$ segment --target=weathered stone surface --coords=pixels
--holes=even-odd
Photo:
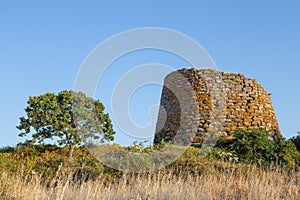
[[[230,137],[231,133],[238,128],[244,129],[259,128],[263,128],[275,134],[280,134],[280,130],[278,124],[271,100],[270,93],[266,92],[262,86],[254,79],[247,78],[242,74],[222,72],[211,69],[197,69],[193,68],[189,69],[184,68],[168,75],[165,79],[161,100],[161,105],[165,110],[160,110],[157,123],[157,129],[155,135],[154,143],[172,140],[179,131],[181,135],[188,134],[191,138],[190,142],[195,143],[200,143],[207,134],[215,134],[220,137]],[[186,80],[179,80],[178,71]],[[189,94],[189,88],[192,88],[194,95]],[[195,102],[197,107],[193,106]]]

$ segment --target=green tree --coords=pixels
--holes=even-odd
[[[95,100],[85,95],[84,93],[65,90],[56,94],[52,93],[48,93],[38,96],[29,97],[27,109],[26,107],[25,111],[28,116],[20,118],[20,125],[16,127],[21,131],[19,136],[22,137],[32,133],[31,143],[43,143],[47,139],[55,139],[60,146],[69,146],[68,157],[71,161],[74,148],[78,145],[80,145],[89,140],[96,140],[101,142],[108,141],[113,141],[115,133],[113,129],[109,115],[104,112],[105,107],[99,100]]]

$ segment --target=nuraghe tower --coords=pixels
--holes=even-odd
[[[204,69],[186,68],[170,73],[165,79],[161,99],[161,108],[159,112],[154,141],[155,145],[162,141],[173,141],[176,135],[177,139],[183,138],[190,143],[199,144],[203,141],[204,136],[213,133],[220,137],[229,137],[232,132],[237,129],[254,129],[263,128],[269,131],[273,134],[280,134],[280,130],[278,124],[272,103],[270,95],[255,79],[247,78],[242,74],[222,72],[211,69]]]

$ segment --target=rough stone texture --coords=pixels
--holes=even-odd
[[[188,136],[188,141],[199,145],[208,134],[215,134],[220,137],[229,137],[232,132],[237,129],[263,128],[269,131],[273,134],[280,134],[280,130],[278,124],[271,100],[270,93],[266,92],[262,86],[255,79],[247,78],[242,74],[222,72],[211,69],[197,69],[193,68],[189,69],[184,68],[168,75],[165,79],[161,100],[161,107],[158,118],[155,136],[154,143],[158,143],[162,141],[173,141],[175,136]],[[189,94],[190,90],[193,90],[193,95]]]

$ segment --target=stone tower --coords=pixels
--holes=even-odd
[[[159,112],[154,141],[155,144],[163,141],[172,141],[176,135],[187,136],[188,140],[194,144],[198,144],[202,142],[204,137],[209,134],[213,133],[220,137],[228,137],[234,130],[239,129],[263,128],[275,134],[280,134],[280,130],[278,124],[271,100],[270,93],[266,92],[262,86],[255,79],[247,78],[241,74],[222,72],[211,69],[197,69],[193,68],[189,69],[185,68],[171,73],[165,78],[161,99],[161,108]],[[186,94],[190,87],[193,91],[193,95]]]

